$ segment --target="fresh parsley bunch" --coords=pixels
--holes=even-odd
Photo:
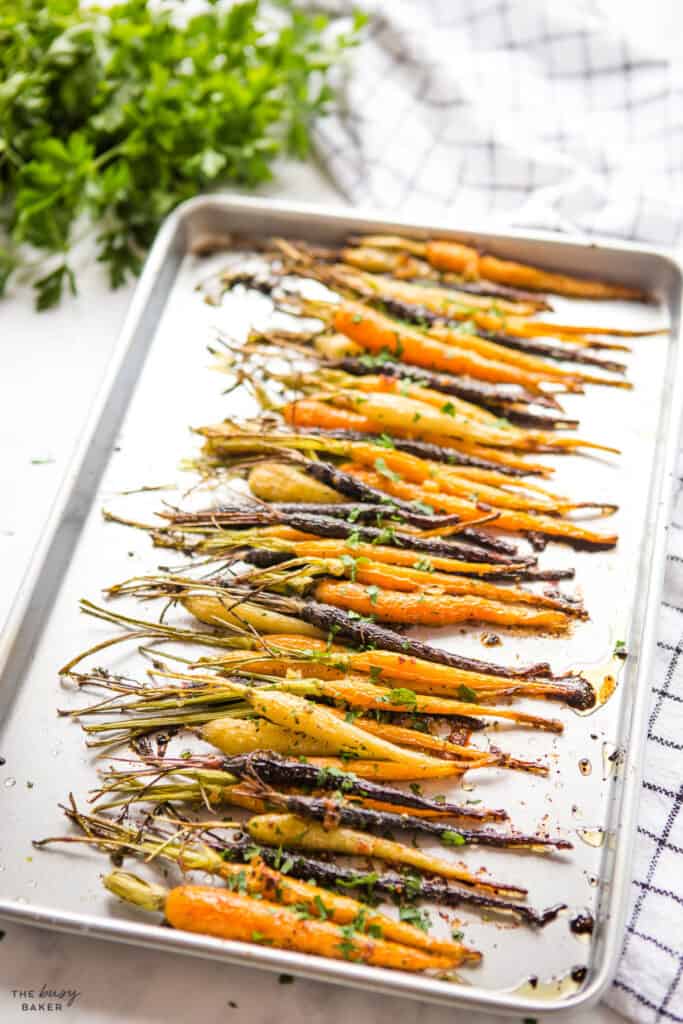
[[[33,279],[38,309],[57,304],[66,286],[75,293],[75,274],[68,261],[71,246],[89,231],[95,232],[98,258],[106,267],[114,288],[136,273],[163,217],[178,203],[221,181],[253,186],[270,177],[273,158],[284,150],[303,158],[308,151],[310,120],[327,109],[333,96],[327,71],[357,38],[361,16],[347,32],[330,34],[326,17],[301,12],[292,2],[280,2],[274,19],[266,20],[260,1],[210,3],[202,13],[184,18],[182,1],[153,5],[147,0],[130,0],[103,9],[72,0],[0,0],[0,207],[4,237],[0,241],[0,295],[16,270]],[[58,265],[45,274],[45,260],[54,265]]]

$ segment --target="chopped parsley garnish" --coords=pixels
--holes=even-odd
[[[399,916],[400,920],[409,923],[423,931],[428,932],[431,925],[431,919],[427,911],[414,906],[404,906],[399,908]]]

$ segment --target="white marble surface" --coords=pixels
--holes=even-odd
[[[72,1024],[115,1024],[119,1022],[185,1022],[195,1017],[208,1024],[214,1021],[256,1024],[277,1019],[282,1024],[301,1020],[338,1024],[351,1018],[362,1024],[402,1023],[419,1019],[422,1024],[442,1024],[456,1016],[480,1024],[496,1020],[491,1015],[479,1016],[298,979],[288,986],[279,984],[277,976],[257,971],[9,925],[0,947],[0,1023],[31,1019],[21,1007],[27,1000],[17,993],[27,989],[76,990],[81,994],[60,1014]],[[4,621],[75,445],[130,300],[132,287],[111,294],[85,251],[80,279],[81,296],[58,310],[38,316],[32,312],[28,295],[19,291],[3,304],[0,355],[0,451],[0,555],[3,572],[0,581],[0,622]],[[315,168],[286,165],[278,181],[277,194],[312,201],[336,200],[336,193]],[[616,1024],[622,1018],[603,1007],[564,1018],[571,1024]]]

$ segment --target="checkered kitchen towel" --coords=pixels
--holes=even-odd
[[[397,211],[409,204],[412,211],[432,212],[451,223],[497,218],[519,226],[604,234],[672,247],[683,244],[683,73],[666,59],[622,38],[613,24],[607,25],[592,0],[361,0],[358,5],[373,12],[368,38],[353,62],[340,112],[323,121],[317,133],[317,149],[332,178],[351,201]],[[616,1008],[641,1021],[683,1021],[683,492],[672,525],[666,591],[662,608],[632,897],[633,901],[619,976],[608,1000]],[[356,6],[349,0],[330,0],[329,9],[339,12]]]

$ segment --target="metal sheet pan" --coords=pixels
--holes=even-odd
[[[517,234],[496,235],[379,219],[361,213],[253,199],[221,197],[192,200],[167,219],[150,255],[104,385],[0,646],[0,755],[0,915],[13,920],[220,959],[459,1006],[523,1015],[566,1011],[599,999],[616,969],[626,911],[644,735],[683,387],[680,360],[680,270],[669,258],[633,247],[592,245]],[[200,260],[190,252],[199,239],[222,234],[302,237],[325,244],[365,230],[465,238],[502,255],[564,270],[630,282],[658,292],[661,307],[557,301],[557,317],[641,327],[670,318],[671,336],[637,340],[629,363],[634,393],[598,388],[565,404],[579,416],[583,435],[622,447],[620,460],[567,456],[557,460],[557,490],[621,503],[614,523],[621,537],[617,551],[587,555],[550,544],[540,563],[574,564],[592,618],[565,639],[523,638],[501,630],[502,647],[482,649],[479,629],[458,630],[438,642],[476,656],[509,660],[549,659],[556,669],[582,668],[598,681],[616,667],[610,656],[616,640],[625,640],[630,651],[610,700],[589,717],[558,709],[567,729],[562,737],[502,731],[494,740],[513,752],[551,756],[553,771],[548,779],[499,772],[473,780],[476,791],[465,795],[511,807],[516,825],[533,828],[541,824],[573,834],[577,846],[569,857],[546,859],[499,851],[468,851],[467,859],[510,881],[529,884],[531,904],[545,906],[565,897],[573,909],[590,908],[597,920],[590,944],[572,935],[565,915],[537,934],[457,912],[468,941],[485,951],[485,967],[467,972],[464,985],[165,930],[108,898],[99,885],[102,858],[86,849],[37,853],[30,841],[66,828],[57,806],[71,789],[82,798],[94,784],[96,763],[74,723],[55,716],[58,706],[75,706],[73,695],[60,688],[55,669],[74,653],[109,634],[111,630],[78,614],[76,602],[82,595],[98,600],[100,586],[154,568],[160,559],[144,534],[102,522],[102,505],[133,515],[156,508],[166,493],[123,497],[120,491],[178,480],[178,460],[197,447],[187,428],[240,413],[240,398],[223,396],[224,379],[210,372],[206,347],[216,329],[237,333],[268,306],[261,297],[231,296],[218,310],[201,303],[194,286],[225,260],[225,255]],[[130,666],[130,651],[118,650],[108,664],[123,672]],[[577,986],[569,976],[575,964],[587,967],[585,982]],[[578,770],[581,758],[591,762],[590,776]],[[540,979],[536,987],[520,984],[532,974]],[[444,934],[450,924],[434,917]]]

